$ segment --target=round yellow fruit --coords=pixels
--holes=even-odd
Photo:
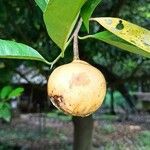
[[[74,60],[73,62],[60,66],[53,71],[49,78],[48,83],[48,94],[52,103],[59,109],[63,111],[67,114],[70,114],[74,116],[83,116],[81,117],[87,116],[91,114],[97,110],[101,105],[104,99],[106,92],[106,84],[105,79],[103,75],[99,70],[92,66],[88,63],[84,61],[78,60]]]

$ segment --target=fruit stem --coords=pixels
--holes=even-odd
[[[78,40],[78,34],[82,24],[82,18],[80,18],[80,19],[75,30],[73,34],[73,53],[74,57],[73,60],[79,60],[80,58],[79,57],[79,53]]]

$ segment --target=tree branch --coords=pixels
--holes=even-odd
[[[74,58],[72,59],[77,60],[79,59],[79,54],[78,41],[78,34],[82,24],[82,19],[81,17],[76,28],[73,34],[73,48]]]
[[[132,81],[136,82],[134,81],[138,82],[137,81],[142,79],[147,80],[149,80],[149,75],[144,75],[146,76],[138,77],[133,77],[133,76],[123,79],[119,79],[115,81],[110,83],[109,86],[111,87],[115,87],[123,84],[127,82],[129,83],[130,82],[131,84]]]
[[[27,79],[25,75],[24,75],[20,72],[16,70],[13,71],[17,74],[18,74],[18,75],[29,83],[32,84],[32,82],[31,82]]]

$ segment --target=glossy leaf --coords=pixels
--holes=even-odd
[[[81,10],[81,14],[83,21],[84,24],[88,32],[89,32],[89,20],[93,12],[97,6],[102,0],[97,0],[91,1],[93,0],[88,0],[84,5]]]
[[[92,18],[92,20],[96,21],[105,28],[117,36],[141,49],[142,49],[142,51],[137,49],[137,54],[139,50],[139,53],[145,55],[145,53],[150,53],[150,31],[141,27],[126,21],[119,18],[103,17],[101,18]]]
[[[64,51],[68,44],[67,42],[72,31],[74,27],[76,22],[79,15],[80,10],[83,5],[86,1],[87,0],[50,0],[48,4],[47,8],[44,14],[44,19],[48,33],[52,40],[60,47],[62,51]]]
[[[37,51],[30,47],[24,44],[15,42],[14,41],[0,40],[0,58],[18,59],[33,60],[41,61],[46,63],[49,64],[51,64],[41,56]]]
[[[24,90],[24,88],[19,87],[15,89],[9,94],[8,99],[15,98],[21,95]]]
[[[144,51],[141,49],[131,44],[120,38],[116,36],[112,33],[108,31],[103,31],[105,32],[100,32],[93,35],[83,36],[85,37],[80,37],[80,39],[84,39],[91,38],[97,39],[109,44],[117,47],[130,52],[137,54],[139,54],[146,57],[150,58],[150,53],[146,51]]]
[[[49,0],[35,0],[36,3],[40,8],[43,12],[45,11],[48,4]]]
[[[2,99],[6,99],[7,98],[9,94],[13,89],[11,86],[7,86],[3,87],[0,93],[0,99],[4,100]],[[0,101],[1,101],[1,100],[0,100]]]

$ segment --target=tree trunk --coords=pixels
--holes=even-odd
[[[114,102],[114,97],[113,93],[114,93],[113,89],[111,89],[111,106],[110,110],[111,108],[110,113],[113,115],[117,114],[115,113]]]
[[[80,117],[73,117],[74,131],[74,143],[73,150],[91,150],[92,148],[92,140],[93,124],[93,120],[92,115],[89,116],[84,118]]]

